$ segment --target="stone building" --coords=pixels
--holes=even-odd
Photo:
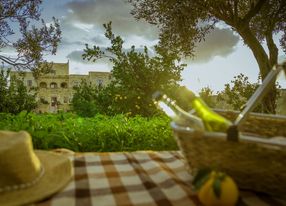
[[[86,75],[73,74],[69,74],[69,62],[66,63],[53,63],[52,71],[48,74],[42,75],[37,79],[34,78],[32,72],[24,72],[24,76],[23,78],[24,84],[28,89],[33,88],[37,88],[37,92],[36,99],[38,103],[38,107],[36,108],[36,112],[47,112],[70,111],[70,104],[73,96],[74,90],[74,86],[78,86],[82,80],[84,80],[94,85],[105,86],[110,82],[111,72],[95,72],[91,71]],[[19,76],[20,73],[16,71],[12,71],[10,75]]]

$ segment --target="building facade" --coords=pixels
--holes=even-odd
[[[110,72],[95,72],[91,71],[86,75],[73,74],[69,74],[69,62],[65,63],[53,63],[52,71],[48,74],[42,75],[36,80],[31,72],[24,72],[23,80],[25,85],[29,90],[32,88],[37,88],[37,92],[36,99],[38,103],[38,107],[34,110],[40,113],[44,112],[48,112],[53,113],[60,111],[69,111],[71,108],[71,102],[73,95],[75,91],[73,88],[81,83],[82,79],[93,85],[102,86],[106,86],[110,82],[111,74]],[[15,70],[10,74],[17,77],[21,74]]]

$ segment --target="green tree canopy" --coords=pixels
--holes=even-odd
[[[85,81],[82,81],[80,85],[74,88],[75,92],[73,96],[72,103],[72,107],[75,112],[81,116],[88,117],[92,117],[99,113],[98,103],[98,97],[99,91],[98,87],[94,86],[90,84]]]
[[[181,78],[180,74],[183,69],[184,65],[178,63],[180,60],[177,55],[168,53],[166,50],[155,47],[156,52],[156,56],[150,56],[147,47],[144,47],[143,52],[137,51],[134,45],[129,49],[124,49],[123,46],[124,41],[120,36],[116,36],[112,33],[111,22],[103,25],[106,29],[105,36],[111,41],[111,46],[104,50],[97,46],[93,46],[91,49],[87,44],[83,58],[91,61],[95,61],[101,58],[107,58],[113,63],[112,74],[112,80],[109,86],[103,91],[106,91],[106,95],[110,95],[110,108],[116,113],[123,113],[140,114],[146,116],[153,114],[155,110],[151,97],[153,93],[157,90],[167,91],[174,87],[178,86],[178,82]]]
[[[233,80],[229,83],[225,84],[225,87],[223,91],[219,92],[218,91],[217,99],[218,103],[222,101],[229,105],[231,109],[239,111],[241,111],[247,102],[257,89],[261,83],[259,78],[256,83],[253,83],[249,82],[248,77],[243,74],[238,74],[240,75],[235,76]],[[263,106],[265,105],[261,104],[259,104],[254,108],[253,112],[262,112],[264,111]],[[278,102],[277,101],[281,95],[278,92],[278,95],[276,95],[276,101],[274,102]],[[279,89],[282,87],[280,85],[276,84],[276,88]]]
[[[199,95],[209,107],[216,107],[216,103],[214,97],[214,91],[208,86],[203,88],[202,88],[200,92],[199,91]]]
[[[19,70],[32,70],[37,78],[38,74],[52,67],[49,63],[43,60],[43,55],[47,52],[55,55],[60,38],[61,31],[57,20],[53,17],[53,23],[48,26],[47,27],[43,19],[41,19],[41,26],[37,27],[35,25],[31,25],[31,22],[40,20],[40,5],[43,0],[1,0],[0,3],[0,61]],[[17,54],[15,57],[8,56],[4,54],[5,49],[14,49]]]
[[[278,60],[278,48],[273,39],[274,35],[280,32],[281,36],[280,41],[280,45],[286,53],[286,0],[187,0],[128,0],[134,7],[132,14],[139,19],[143,18],[152,24],[158,25],[160,32],[160,45],[174,52],[178,52],[185,55],[193,55],[194,49],[197,42],[202,41],[207,33],[219,22],[223,22],[231,27],[231,29],[240,35],[244,42],[251,50],[259,66],[261,78],[264,79],[272,67]],[[264,100],[265,110],[269,112],[275,112],[275,105],[276,93],[273,84],[273,89]],[[267,48],[262,47],[262,42],[266,42]]]
[[[233,79],[229,85],[229,83],[225,84],[225,87],[223,91],[219,92],[217,97],[218,101],[223,101],[230,105],[232,109],[239,111],[242,110],[242,109],[247,101],[252,95],[259,86],[259,83],[251,83],[248,81],[248,77],[242,74],[240,74],[236,76],[235,75],[234,80]],[[261,105],[257,106],[254,111],[259,112],[257,111],[261,111]]]
[[[36,101],[35,100],[35,94],[29,94],[26,87],[21,79],[17,79],[14,75],[9,78],[10,72],[10,70],[9,70],[5,72],[2,68],[0,71],[0,112],[8,113],[17,114],[24,110],[28,111],[29,112],[34,109],[37,105]]]

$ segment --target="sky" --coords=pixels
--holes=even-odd
[[[156,26],[147,23],[143,21],[137,21],[130,13],[132,6],[122,0],[43,0],[42,9],[42,17],[48,25],[51,21],[53,16],[59,19],[62,32],[62,40],[55,56],[46,56],[46,60],[57,62],[70,62],[70,73],[77,74],[86,74],[90,71],[111,71],[112,65],[106,60],[101,60],[96,63],[84,61],[81,56],[86,43],[90,46],[96,45],[103,48],[109,46],[109,41],[105,38],[103,24],[112,21],[113,32],[123,38],[124,42],[124,47],[127,49],[134,45],[139,49],[144,46],[148,47],[151,54],[153,46],[158,42],[158,36],[159,32]],[[256,82],[258,77],[259,69],[251,50],[245,45],[238,35],[222,23],[206,36],[205,42],[198,44],[196,49],[195,58],[185,60],[187,66],[182,73],[183,80],[181,84],[186,86],[196,92],[198,92],[204,87],[209,86],[214,92],[223,90],[225,84],[230,82],[237,75],[242,73],[249,77],[250,82]],[[280,75],[279,82],[282,87],[286,88],[286,81],[284,76]],[[279,53],[280,59],[285,59],[285,55],[279,47]],[[278,42],[278,36],[276,36],[274,41]]]

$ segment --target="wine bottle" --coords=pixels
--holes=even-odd
[[[228,120],[215,112],[210,108],[207,105],[201,98],[185,87],[181,87],[178,91],[177,95],[178,94],[180,98],[184,98],[186,100],[191,103],[192,108],[196,111],[196,115],[201,118],[207,131],[220,132],[226,132],[228,128],[233,124]]]
[[[178,106],[175,101],[171,99],[166,95],[158,91],[153,94],[153,99],[156,105],[165,112],[168,116],[172,118],[172,119],[177,125],[187,127],[194,128],[192,129],[203,131],[204,129],[204,125],[201,119],[187,112]]]

